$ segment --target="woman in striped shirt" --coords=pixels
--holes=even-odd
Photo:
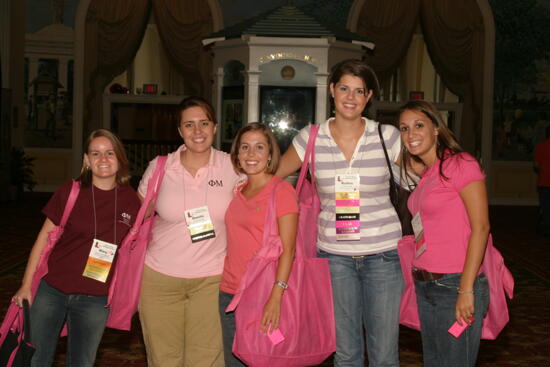
[[[321,211],[318,221],[318,255],[329,259],[332,281],[335,312],[337,345],[334,366],[364,366],[365,342],[363,334],[363,327],[366,331],[369,366],[399,366],[398,339],[399,307],[403,284],[397,249],[397,243],[401,237],[401,225],[389,197],[389,181],[390,175],[378,131],[378,122],[362,117],[368,103],[379,95],[379,85],[375,73],[365,62],[357,60],[346,60],[334,66],[329,82],[336,114],[321,125],[315,143],[315,181],[321,202]],[[299,169],[305,153],[310,127],[306,127],[300,131],[283,157],[277,175],[285,177]],[[382,133],[390,159],[395,163],[398,159],[400,148],[400,137],[397,129],[389,125],[382,125]]]

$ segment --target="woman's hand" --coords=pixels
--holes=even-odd
[[[474,293],[463,293],[458,295],[455,308],[455,315],[456,319],[461,326],[463,321],[464,321],[470,324],[473,322],[475,308],[474,307]]]
[[[32,302],[32,293],[30,287],[24,286],[22,286],[16,293],[12,298],[12,302],[16,303],[19,307],[23,307],[23,301],[24,299],[28,300],[29,304],[33,303]]]
[[[282,291],[280,294],[272,292],[270,297],[264,306],[263,313],[261,321],[260,330],[264,333],[271,333],[279,327],[280,315],[281,303]]]

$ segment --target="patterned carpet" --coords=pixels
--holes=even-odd
[[[550,238],[537,236],[533,233],[536,211],[533,207],[499,207],[491,207],[491,223],[496,245],[502,252],[516,280],[515,298],[509,303],[511,316],[511,321],[496,341],[482,341],[478,366],[483,367],[546,367],[550,365],[550,270],[548,266],[550,259]],[[2,238],[0,245],[0,314],[3,315],[10,299],[20,283],[28,252],[43,221],[40,210],[49,196],[42,194],[33,194],[20,203],[2,204],[0,218],[0,231]],[[100,346],[96,366],[147,366],[138,320],[136,316],[132,332],[124,332],[107,329]],[[402,367],[415,367],[422,366],[420,336],[418,332],[402,327],[400,337],[400,355]],[[61,340],[54,366],[64,366],[65,340]],[[332,361],[327,361],[321,366],[330,366]]]

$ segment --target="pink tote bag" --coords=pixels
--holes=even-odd
[[[64,228],[71,213],[80,191],[80,182],[73,180],[71,190],[68,197],[61,220],[58,226],[54,227],[48,234],[47,243],[40,255],[39,261],[32,280],[31,289],[32,297],[34,298],[41,280],[48,272],[48,259],[54,247],[61,236],[63,234]],[[0,345],[3,343],[8,331],[12,328],[16,331],[19,331],[20,326],[17,321],[17,316],[20,312],[20,308],[15,303],[11,303],[6,313],[6,315],[0,327]],[[67,335],[67,327],[65,325],[62,331],[62,336]]]
[[[481,269],[488,279],[490,298],[490,303],[486,314],[483,321],[481,339],[496,339],[509,320],[509,314],[506,299],[506,295],[509,299],[513,298],[514,281],[511,273],[505,265],[501,254],[493,245],[492,235],[489,235],[487,247]],[[412,262],[415,255],[415,243],[414,236],[405,236],[398,242],[398,249],[405,286],[400,305],[400,324],[409,327],[413,329],[420,330],[421,326],[419,320],[414,281],[412,277]]]
[[[305,178],[318,127],[314,125],[312,130],[297,186],[300,205],[299,222],[296,244],[296,256],[288,282],[289,286],[282,298],[280,324],[279,328],[285,339],[275,346],[267,336],[259,331],[263,308],[270,294],[275,278],[278,258],[282,251],[282,244],[279,236],[275,205],[274,191],[271,196],[266,217],[262,249],[248,262],[246,273],[241,282],[239,290],[226,310],[231,311],[235,309],[236,331],[233,347],[233,353],[249,366],[264,366],[279,367],[304,366],[320,364],[335,351],[335,328],[331,282],[329,268],[327,259],[315,258],[315,251],[317,236],[317,218],[320,206],[315,187]],[[314,168],[312,164],[312,177],[314,177]]]
[[[112,328],[123,330],[130,330],[133,315],[137,312],[145,257],[147,246],[151,238],[151,232],[155,217],[152,213],[148,218],[144,219],[151,202],[155,202],[163,179],[167,157],[160,155],[157,159],[157,165],[154,173],[148,183],[148,190],[137,216],[134,225],[123,241],[118,251],[118,257],[109,291],[108,302],[110,310],[106,326]]]

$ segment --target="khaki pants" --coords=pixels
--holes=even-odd
[[[145,265],[140,298],[139,312],[149,367],[224,367],[220,319],[218,311],[219,284],[222,275],[192,279],[171,277],[155,271]]]

